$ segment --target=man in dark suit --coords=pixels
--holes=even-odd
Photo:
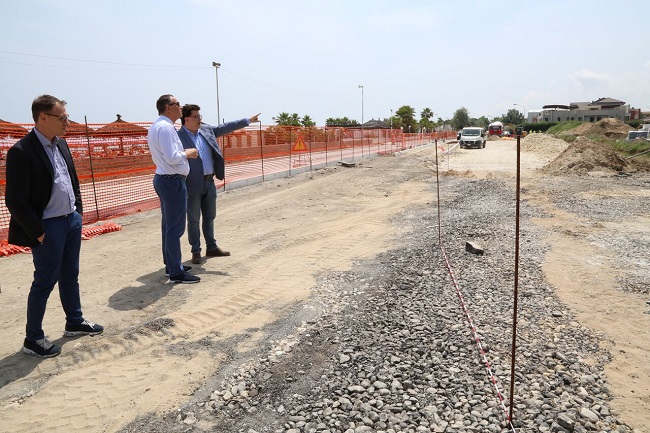
[[[222,250],[217,244],[214,235],[214,220],[216,216],[216,206],[217,192],[214,177],[222,181],[225,176],[225,162],[216,138],[247,126],[251,123],[258,122],[259,113],[251,117],[227,123],[214,127],[201,122],[200,107],[194,104],[187,104],[182,107],[182,114],[181,121],[183,126],[178,130],[178,135],[185,149],[197,148],[199,152],[199,158],[189,160],[190,171],[186,181],[188,198],[187,203],[187,224],[188,240],[191,246],[192,258],[192,263],[201,264],[201,258],[200,225],[203,230],[203,234],[206,244],[206,256],[229,256],[230,252]]]
[[[22,352],[39,357],[55,357],[62,349],[48,340],[41,328],[48,298],[57,282],[61,301],[66,317],[64,336],[95,335],[102,333],[104,328],[83,318],[78,281],[82,222],[82,206],[79,182],[68,145],[61,137],[67,130],[69,122],[65,107],[66,102],[49,95],[41,95],[32,102],[32,115],[36,125],[31,131],[8,150],[6,164],[6,205],[11,215],[8,236],[9,244],[31,247],[34,266],[34,278],[28,297],[26,333]]]

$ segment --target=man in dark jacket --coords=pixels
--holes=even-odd
[[[61,301],[66,317],[64,336],[93,335],[102,333],[104,328],[83,318],[81,306],[78,280],[82,222],[82,206],[79,182],[68,145],[61,137],[67,130],[69,122],[65,107],[66,102],[49,95],[41,95],[32,102],[32,115],[36,125],[31,132],[9,149],[6,162],[6,205],[11,215],[8,236],[9,244],[31,247],[34,266],[34,278],[28,297],[26,333],[22,352],[39,357],[55,357],[62,349],[48,340],[41,328],[48,298],[57,282]]]
[[[182,107],[182,114],[181,121],[183,125],[178,131],[178,135],[185,149],[196,148],[199,152],[199,158],[190,160],[190,172],[186,180],[188,198],[187,203],[187,231],[192,254],[192,263],[200,265],[201,261],[200,225],[203,230],[203,234],[206,244],[206,256],[229,256],[230,252],[222,250],[217,244],[214,235],[214,220],[216,216],[216,205],[217,193],[214,178],[223,180],[225,176],[225,164],[223,156],[217,142],[217,137],[224,135],[247,126],[251,123],[258,122],[259,113],[251,117],[227,123],[214,127],[201,123],[200,106],[193,104],[187,104]],[[202,218],[202,224],[198,221]]]

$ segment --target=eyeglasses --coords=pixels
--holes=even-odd
[[[54,117],[56,117],[63,123],[69,121],[69,115],[66,114],[62,115],[58,115],[50,113],[44,112],[43,113],[43,114]]]
[[[200,121],[201,119],[202,121],[202,115],[191,115],[193,116],[188,116],[186,117],[193,118],[194,118]]]
[[[169,106],[176,106],[180,107],[180,101],[179,103],[178,101],[173,103],[167,104]]]

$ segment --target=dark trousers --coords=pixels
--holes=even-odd
[[[43,243],[32,248],[32,254],[34,266],[34,279],[28,296],[27,313],[26,338],[33,341],[44,338],[42,323],[46,308],[48,297],[58,281],[60,298],[66,317],[66,322],[73,325],[80,324],[83,320],[80,298],[78,278],[81,241],[82,217],[75,211],[67,216],[63,216],[44,220],[45,232]]]
[[[172,177],[155,175],[153,182],[155,190],[160,199],[162,218],[161,224],[163,260],[171,277],[182,275],[183,273],[180,239],[185,230],[186,219],[187,193],[185,179],[177,177]]]
[[[214,181],[213,177],[207,177],[204,181],[203,191],[199,194],[194,194],[188,195],[187,202],[187,218],[188,240],[191,246],[191,253],[201,253],[201,243],[200,239],[201,235],[201,226],[206,245],[206,250],[213,250],[217,248],[217,244],[214,232],[214,222],[216,215],[217,190]]]

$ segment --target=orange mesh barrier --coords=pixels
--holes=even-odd
[[[83,227],[81,236],[83,240],[87,240],[100,235],[111,232],[118,231],[122,230],[122,227],[118,224],[111,222],[104,222],[102,224],[90,227]]]
[[[331,164],[343,160],[353,160],[379,154],[389,154],[437,140],[455,138],[455,132],[405,134],[400,130],[327,127],[304,128],[272,126],[251,126],[219,138],[226,163],[226,177],[224,181],[217,181],[217,187],[226,189],[230,183],[273,175],[278,176],[284,173]],[[119,119],[111,124],[71,124],[65,136],[73,156],[81,185],[81,193],[84,206],[83,220],[85,224],[157,208],[160,202],[153,188],[153,177],[155,170],[147,145],[147,132],[152,123],[131,123]],[[10,147],[33,128],[33,124],[11,124],[0,120],[0,242],[4,241],[4,248],[14,247],[6,244],[9,214],[4,202],[6,153]]]

